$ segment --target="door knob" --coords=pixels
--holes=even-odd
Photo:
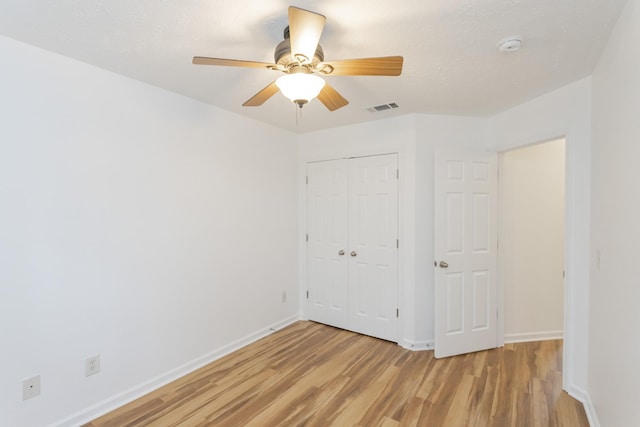
[[[346,253],[345,252],[344,250],[340,250],[338,253],[338,255],[342,256]]]
[[[355,251],[351,251],[350,255],[353,257],[357,256],[357,252]]]
[[[444,261],[440,261],[439,266],[439,267],[444,268],[448,268],[448,263]]]

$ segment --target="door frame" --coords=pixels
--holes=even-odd
[[[581,341],[573,337],[578,326],[575,306],[578,298],[577,294],[580,289],[579,282],[573,275],[577,273],[575,264],[579,262],[580,255],[576,249],[575,241],[576,235],[574,231],[577,199],[576,193],[577,187],[574,181],[576,162],[575,136],[572,138],[571,131],[532,141],[502,145],[497,148],[499,159],[498,169],[499,173],[498,181],[499,203],[500,205],[500,188],[501,184],[500,169],[500,154],[512,150],[562,139],[565,141],[565,149],[564,180],[565,190],[564,203],[565,207],[564,218],[564,247],[565,265],[563,329],[564,327],[563,348],[562,375],[563,389],[573,397],[584,402],[585,391],[575,385],[574,372],[576,365],[574,353],[576,349],[575,341]],[[500,249],[498,249],[498,326],[502,347],[504,344],[504,287],[501,268]]]
[[[392,154],[397,154],[399,176],[398,181],[398,234],[400,243],[398,250],[398,303],[399,313],[397,325],[397,333],[398,345],[411,349],[415,349],[416,343],[407,337],[407,327],[415,317],[414,313],[409,308],[405,286],[406,281],[411,281],[413,268],[407,268],[406,263],[412,263],[414,226],[413,219],[408,217],[413,214],[405,209],[407,199],[413,200],[407,188],[414,180],[404,178],[406,168],[405,163],[405,150],[401,148],[392,148],[387,150],[381,149],[346,151],[335,155],[314,155],[299,158],[299,174],[298,178],[299,186],[299,227],[298,231],[299,239],[299,290],[298,301],[300,309],[299,315],[301,319],[308,320],[306,291],[308,286],[307,281],[307,244],[306,240],[307,226],[307,187],[306,180],[308,163],[344,159]]]

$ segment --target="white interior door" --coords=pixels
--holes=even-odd
[[[443,357],[497,347],[497,154],[466,150],[438,150],[435,159],[435,251],[436,257],[435,280],[435,357]]]
[[[307,231],[307,262],[308,276],[307,280],[308,292],[307,314],[309,319],[337,327],[348,329],[348,268],[349,258],[346,254],[348,249],[348,188],[347,184],[348,165],[346,159],[309,163],[307,173]]]
[[[397,341],[398,303],[398,163],[396,154],[308,163],[307,202],[307,220],[308,224],[307,263],[308,276],[307,315],[309,319],[334,326],[392,341]]]
[[[398,290],[398,164],[396,154],[384,155],[349,159],[349,233],[350,321],[350,329],[357,332],[397,342]]]

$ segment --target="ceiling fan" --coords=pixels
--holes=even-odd
[[[274,64],[270,63],[195,56],[192,64],[228,66],[251,68],[261,68],[283,72],[283,76],[271,83],[245,102],[242,106],[259,106],[280,91],[300,108],[316,96],[331,112],[347,105],[348,101],[318,75],[351,76],[398,76],[402,73],[403,57],[397,56],[325,61],[323,50],[319,42],[326,20],[325,16],[292,6],[288,10],[289,25],[284,31],[284,40],[276,46],[274,54]]]

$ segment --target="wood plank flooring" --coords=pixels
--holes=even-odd
[[[561,390],[562,341],[547,341],[507,345],[503,348],[443,359],[434,359],[432,351],[411,352],[389,342],[310,322],[301,321],[281,330],[106,415],[89,423],[85,427],[138,426],[184,427],[219,426],[367,426],[394,427],[398,426],[463,427],[589,426],[582,404]]]

